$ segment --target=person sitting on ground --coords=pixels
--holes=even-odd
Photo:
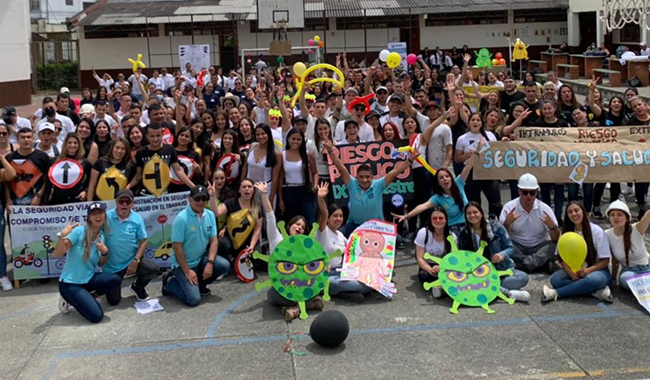
[[[414,241],[415,247],[415,256],[418,267],[418,279],[422,284],[437,281],[440,268],[439,265],[428,261],[423,258],[425,253],[441,258],[451,251],[451,245],[447,238],[452,235],[455,241],[457,236],[449,230],[447,214],[444,208],[440,206],[434,205],[427,225],[422,227],[418,232]],[[443,296],[442,288],[437,286],[430,289],[434,298],[439,298]]]

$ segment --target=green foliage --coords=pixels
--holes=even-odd
[[[77,62],[68,62],[66,63],[52,63],[36,65],[36,73],[38,90],[57,90],[64,86],[73,89],[78,89],[78,67]]]

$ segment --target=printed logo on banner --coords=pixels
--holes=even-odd
[[[194,160],[185,156],[178,155],[179,164],[184,171],[187,177],[191,180],[194,175],[194,172],[196,164]],[[173,169],[170,168],[171,183],[178,185],[184,184],[177,176]]]
[[[51,183],[55,186],[62,189],[70,189],[79,183],[83,177],[83,168],[77,161],[69,159],[64,159],[53,164],[49,169],[48,176]]]
[[[12,160],[11,163],[17,173],[15,180],[10,182],[10,186],[14,194],[19,198],[24,197],[34,186],[42,176],[42,172],[30,160],[24,159],[20,159],[18,160]]]
[[[152,194],[159,197],[166,191],[170,181],[170,172],[168,164],[158,155],[156,153],[144,166],[142,172],[142,182],[144,187]]]
[[[121,171],[114,166],[113,166],[104,173],[98,179],[96,190],[96,194],[99,199],[103,201],[114,200],[118,192],[126,187],[128,181]]]

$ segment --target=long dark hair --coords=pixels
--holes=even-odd
[[[479,244],[480,244],[480,241],[490,242],[488,235],[487,228],[488,221],[486,220],[484,211],[479,203],[474,201],[470,201],[465,207],[464,211],[465,221],[465,229],[464,233],[462,233],[458,240],[462,239],[463,246],[472,247],[476,251],[479,247],[474,244],[473,236],[472,231],[472,227],[471,223],[467,219],[467,211],[469,207],[473,207],[477,208],[481,215],[481,219],[480,223],[481,233]],[[489,260],[491,257],[491,253],[488,245],[483,251],[483,256]]]
[[[586,209],[579,201],[570,201],[565,208],[564,218],[565,222],[562,231],[563,233],[570,232],[575,232],[575,224],[571,222],[568,216],[568,208],[573,205],[577,205],[581,210],[583,214],[583,218],[581,223],[582,233],[587,245],[587,251],[586,262],[588,266],[594,265],[596,261],[597,255],[593,240],[590,223]]]
[[[450,189],[451,195],[460,211],[464,209],[464,202],[459,189],[455,181],[455,178],[447,168],[441,168],[437,170],[435,177],[436,181],[434,183],[434,193],[443,196],[446,194],[439,184],[439,174],[442,172],[446,172],[450,176],[452,180]]]
[[[190,137],[190,141],[187,145],[187,149],[188,151],[192,151],[193,150],[194,140],[194,136],[192,127],[187,125],[182,127],[177,131],[176,136],[172,144],[174,148],[177,148],[179,144],[178,137],[182,133],[189,131]]]
[[[333,140],[332,135],[332,128],[330,123],[327,119],[323,118],[318,118],[316,121],[314,131],[314,140],[315,146],[318,151],[320,151],[320,146],[323,141],[321,139],[318,133],[318,126],[321,125],[326,125],[329,127],[330,131],[330,141],[332,141]]]
[[[431,216],[435,212],[439,212],[443,214],[445,218],[446,222],[444,227],[443,234],[445,238],[444,241],[445,246],[444,255],[451,252],[451,244],[446,238],[451,235],[449,228],[449,221],[448,216],[444,208],[436,205],[431,208]],[[431,234],[435,238],[435,229],[432,222],[430,217],[425,227]],[[424,245],[426,247],[428,240],[429,235],[428,232],[425,236],[425,240]]]
[[[419,123],[417,119],[416,118],[409,115],[408,115],[404,117],[402,121],[402,126],[406,125],[405,124],[405,121],[409,119],[413,120],[415,122],[416,128],[414,132],[415,134],[420,133],[421,133],[421,128]],[[406,130],[404,130],[405,135],[406,134]],[[398,135],[399,137],[399,134]]]
[[[288,151],[289,147],[289,140],[293,134],[298,134],[301,138],[301,144],[298,149],[299,154],[301,158],[302,163],[303,175],[305,184],[308,190],[312,188],[311,183],[309,165],[309,160],[306,148],[306,144],[305,137],[302,131],[295,128],[291,128],[288,132],[286,137],[285,146]]]
[[[90,128],[90,135],[84,140],[82,145],[83,145],[85,152],[89,152],[95,139],[96,129],[93,119],[88,118],[84,118],[79,122],[86,122]],[[78,139],[81,139],[80,135]],[[77,127],[78,129],[78,124]]]
[[[275,144],[271,130],[269,126],[265,123],[261,123],[256,125],[253,131],[253,137],[256,138],[256,132],[259,128],[263,130],[267,136],[266,159],[266,167],[274,167],[277,163],[275,152]]]

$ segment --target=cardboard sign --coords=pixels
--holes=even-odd
[[[535,175],[540,183],[571,183],[579,179],[571,174],[575,171],[580,176],[579,180],[586,183],[625,182],[646,181],[650,172],[650,143],[629,142],[624,144],[618,143],[607,143],[577,144],[570,142],[508,141],[510,142],[492,142],[490,150],[483,152],[473,170],[475,179],[491,179],[495,180],[512,179],[518,179],[522,174],[529,173]],[[581,164],[585,164],[587,171]]]
[[[358,168],[362,165],[371,165],[375,180],[383,177],[394,168],[397,163],[408,158],[408,153],[397,153],[397,148],[408,145],[408,140],[401,140],[397,142],[385,141],[335,146],[333,154],[337,155],[352,177],[356,177]],[[384,191],[384,201],[396,204],[412,198],[414,194],[414,186],[410,167],[402,173]],[[349,197],[346,184],[342,180],[340,173],[328,156],[330,176],[335,203],[343,205],[347,203]]]
[[[142,172],[142,182],[144,187],[152,194],[159,197],[166,191],[170,181],[170,169],[166,162],[162,160],[162,158],[156,154],[144,165]]]
[[[626,127],[596,127],[580,128],[576,127],[560,128],[520,127],[515,130],[515,141],[565,142],[576,143],[588,143],[592,144],[599,143],[643,143],[650,140],[650,126],[628,126]]]
[[[122,172],[114,166],[113,166],[104,173],[98,179],[96,190],[96,194],[99,199],[103,201],[114,200],[118,192],[126,187],[128,180]]]
[[[51,183],[55,186],[61,189],[71,189],[80,182],[84,175],[83,168],[76,160],[65,159],[56,162],[49,168],[48,176]]]
[[[640,275],[634,276],[629,279],[628,282],[630,289],[635,296],[640,305],[644,307],[650,313],[650,273],[645,273]]]

